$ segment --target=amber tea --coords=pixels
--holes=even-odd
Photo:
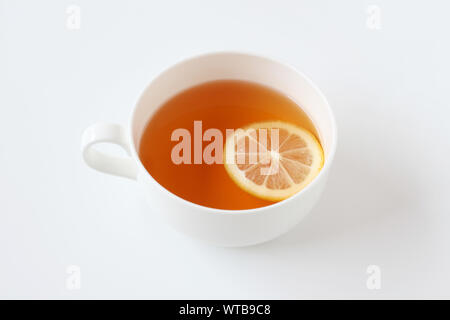
[[[142,136],[139,148],[139,155],[143,164],[152,177],[167,190],[184,199],[197,204],[213,208],[235,210],[256,208],[266,206],[282,199],[288,190],[296,192],[312,180],[323,165],[323,155],[314,125],[302,109],[290,98],[275,90],[255,83],[235,80],[219,80],[201,84],[190,88],[176,95],[163,104],[151,118]],[[276,127],[280,156],[275,157],[280,164],[280,172],[266,177],[259,176],[260,164],[231,165],[218,161],[214,162],[202,159],[201,155],[208,153],[208,149],[213,158],[220,159],[217,146],[225,148],[231,144],[224,141],[217,145],[214,151],[211,147],[213,141],[218,139],[217,134],[214,139],[207,133],[209,129],[215,129],[221,132],[224,139],[229,138],[228,129],[259,127],[255,124],[271,129]],[[229,147],[228,154],[239,149],[235,146]],[[188,139],[182,135],[189,135]]]

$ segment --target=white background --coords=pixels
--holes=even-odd
[[[0,298],[352,298],[450,298],[450,201],[449,56],[450,7],[447,1],[153,1],[34,1],[2,0],[0,8]],[[270,243],[241,249],[218,248],[195,242],[172,230],[149,209],[132,181],[102,174],[90,169],[82,162],[79,149],[82,129],[99,120],[126,124],[133,106],[144,87],[162,70],[184,58],[203,52],[223,49],[248,51],[273,56],[294,65],[311,77],[327,96],[336,114],[339,132],[339,145],[327,188],[320,202],[306,219],[289,233]],[[71,30],[66,27],[66,9],[71,3],[81,7],[81,30]],[[366,268],[372,264],[381,266],[381,290],[368,290]],[[81,290],[68,290],[66,267],[77,264],[81,269]],[[367,28],[367,9],[372,3],[381,9],[381,31]]]

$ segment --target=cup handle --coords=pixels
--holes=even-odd
[[[128,141],[126,133],[123,127],[117,124],[97,123],[85,129],[82,135],[81,148],[83,158],[87,165],[94,169],[102,172],[133,179],[137,179],[137,165],[130,155],[130,145]],[[127,153],[131,157],[120,157],[109,155],[103,152],[96,150],[94,146],[100,143],[112,143],[121,146]]]

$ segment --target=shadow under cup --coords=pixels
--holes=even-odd
[[[171,67],[151,82],[139,99],[132,116],[130,125],[131,133],[131,153],[138,163],[138,180],[143,182],[146,189],[145,194],[154,210],[162,213],[175,228],[194,237],[210,241],[216,244],[227,246],[239,246],[253,244],[269,240],[289,230],[305,216],[317,201],[323,188],[336,145],[336,128],[333,114],[324,96],[312,82],[296,70],[288,66],[264,57],[246,54],[225,52],[204,55],[185,60]],[[246,210],[226,210],[203,207],[182,199],[163,188],[146,170],[139,159],[138,153],[141,136],[154,112],[173,96],[191,87],[215,80],[240,80],[252,82],[272,88],[289,97],[300,106],[314,124],[324,151],[325,160],[324,166],[318,176],[307,186],[297,194],[287,199],[265,207]]]

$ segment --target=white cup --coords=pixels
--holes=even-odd
[[[219,52],[194,57],[183,61],[169,68],[150,83],[141,96],[134,109],[127,130],[120,125],[99,123],[86,129],[82,137],[82,152],[85,162],[91,167],[100,171],[137,180],[142,187],[153,212],[163,214],[174,228],[190,236],[221,246],[246,246],[264,242],[275,238],[286,232],[298,223],[311,210],[318,200],[324,188],[336,148],[337,134],[335,120],[331,109],[325,97],[313,83],[305,76],[291,67],[268,58],[249,54],[229,52]],[[295,101],[311,119],[316,127],[324,150],[325,158],[324,166],[316,178],[302,190],[286,200],[264,207],[245,210],[229,210],[215,209],[195,204],[181,198],[168,191],[155,180],[144,167],[138,155],[140,140],[147,123],[154,113],[159,108],[169,99],[181,91],[198,84],[219,79],[245,80],[268,86],[285,94]],[[103,153],[95,149],[94,144],[108,142],[118,144],[127,151],[129,157],[120,158]]]

